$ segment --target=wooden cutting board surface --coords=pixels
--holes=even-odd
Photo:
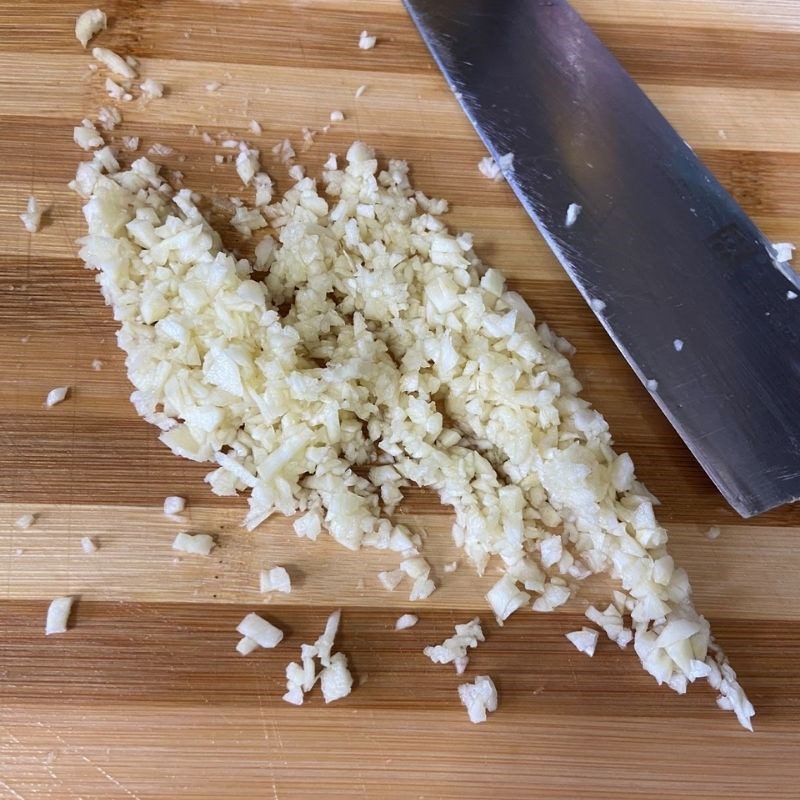
[[[270,146],[288,135],[300,150],[302,126],[320,130],[335,108],[347,117],[301,155],[311,170],[357,137],[373,143],[382,155],[409,159],[418,187],[452,201],[452,227],[473,231],[483,260],[502,268],[539,313],[579,348],[574,362],[589,397],[608,418],[620,449],[632,452],[640,476],[663,501],[659,517],[669,528],[673,553],[690,572],[699,609],[709,617],[758,710],[754,735],[715,708],[712,691],[697,685],[682,697],[658,686],[640,670],[635,654],[604,642],[592,660],[576,652],[562,635],[580,624],[584,598],[557,615],[516,614],[502,630],[492,623],[481,597],[495,577],[476,578],[467,566],[445,575],[441,567],[453,558],[448,515],[431,495],[412,491],[402,509],[406,522],[428,532],[428,551],[443,588],[412,609],[402,592],[385,593],[374,576],[393,559],[297,540],[286,520],[273,520],[251,535],[239,529],[243,500],[214,498],[201,481],[206,468],[174,458],[134,414],[109,311],[75,256],[74,240],[83,233],[78,201],[65,188],[82,154],[72,142],[72,126],[110,100],[71,31],[85,3],[1,0],[0,5],[0,575],[0,797],[5,798],[465,798],[797,798],[800,772],[800,507],[743,522],[728,509],[601,330],[505,185],[488,183],[475,169],[483,150],[397,1],[130,0],[104,3],[112,24],[95,42],[141,59],[141,73],[167,83],[168,98],[123,105],[124,125],[113,135],[139,135],[144,152],[156,141],[176,150],[161,160],[199,191],[225,195],[241,191],[231,165],[215,166],[214,150],[188,129],[244,135],[251,118],[263,125],[263,135],[247,137],[263,150],[267,167],[286,186],[285,170],[269,157]],[[669,118],[771,238],[800,242],[800,7],[795,0],[579,0],[576,5]],[[349,656],[359,685],[350,697],[328,708],[315,691],[302,709],[281,702],[284,665],[319,634],[328,612],[344,608],[340,646]],[[475,614],[483,614],[489,639],[474,654],[469,674],[492,674],[500,692],[500,708],[487,725],[471,726],[455,692],[460,680],[448,666],[433,666],[420,651]],[[288,633],[280,648],[243,658],[234,653],[235,626],[246,610],[260,610]],[[216,533],[220,545],[210,559],[176,559],[169,542],[180,527]],[[45,639],[42,626],[49,597],[80,595],[69,634]],[[256,587],[261,566],[288,564],[297,589],[266,606]],[[31,193],[50,208],[42,232],[28,236],[17,219]],[[159,507],[168,493],[189,498],[184,526],[165,519]],[[49,388],[70,384],[70,400],[48,411],[41,407]],[[412,610],[421,616],[417,628],[394,634],[395,617]],[[360,52],[356,43],[364,27],[380,37],[375,50]],[[38,516],[33,528],[20,532],[13,521],[28,510]],[[78,540],[95,535],[100,552],[84,556]],[[602,598],[604,586],[587,587],[585,599]],[[723,531],[715,542],[703,534],[713,524]]]

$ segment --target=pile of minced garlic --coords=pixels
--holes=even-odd
[[[248,493],[247,529],[254,529],[276,512],[297,516],[295,532],[313,540],[323,531],[351,550],[368,547],[397,552],[399,580],[408,578],[412,599],[423,599],[435,590],[420,534],[391,521],[406,486],[429,487],[454,511],[453,539],[480,574],[492,560],[505,571],[486,597],[499,623],[522,606],[549,612],[567,602],[583,578],[605,571],[620,583],[607,610],[589,609],[588,616],[622,647],[631,641],[646,671],[681,694],[696,678],[704,678],[719,692],[718,703],[749,729],[753,709],[702,616],[693,608],[687,575],[666,552],[667,534],[653,516],[654,499],[636,479],[630,456],[614,452],[606,420],[583,399],[569,363],[570,345],[537,320],[523,299],[507,288],[502,274],[478,261],[470,234],[451,235],[440,218],[448,205],[411,188],[406,162],[390,160],[382,169],[370,147],[356,141],[341,168],[332,157],[320,182],[301,176],[279,201],[259,209],[277,241],[261,239],[258,262],[268,277],[254,278],[253,265],[226,252],[187,188],[174,192],[151,162],[142,157],[123,172],[107,146],[82,165],[73,186],[84,196],[89,235],[81,240],[80,256],[93,270],[118,323],[137,412],[161,430],[160,438],[176,455],[214,465],[205,479],[217,495]],[[480,706],[491,710],[496,701],[487,683]]]

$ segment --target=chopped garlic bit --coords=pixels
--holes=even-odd
[[[353,682],[352,676],[349,670],[346,656],[342,653],[335,653],[330,660],[330,665],[321,671],[320,676],[321,691],[326,704],[340,699],[350,694]]]
[[[501,155],[498,161],[498,165],[503,173],[512,172],[514,168],[514,154],[510,152],[503,155]]]
[[[84,536],[86,537],[82,537],[80,541],[81,547],[84,553],[89,554],[96,552],[98,550],[98,546],[93,538],[88,536]]]
[[[378,573],[378,579],[386,590],[393,591],[402,581],[405,574],[401,569],[390,571],[385,571]]]
[[[623,650],[633,639],[633,631],[628,628],[624,628],[617,637],[616,644]]]
[[[213,93],[217,91],[221,88],[222,84],[217,81],[213,81],[205,84],[205,90],[210,93]]]
[[[136,136],[123,136],[121,141],[123,147],[126,151],[133,152],[137,150],[139,146],[140,139]]]
[[[354,95],[357,99],[361,97],[365,92],[368,86],[364,85],[360,85],[356,90]]]
[[[122,122],[122,116],[118,109],[110,106],[101,106],[98,110],[97,118],[100,125],[104,130],[109,131],[113,130],[116,126]]]
[[[104,170],[118,170],[119,166],[114,151],[109,147],[103,147],[93,152],[93,159],[88,162],[81,162],[78,166],[75,179],[69,183],[69,188],[77,193],[85,199],[91,195]]]
[[[265,236],[256,246],[254,250],[255,262],[256,268],[261,269],[268,267],[271,262],[271,257],[275,247],[275,241],[269,236]],[[298,536],[315,540],[321,529],[321,523],[318,516],[313,514],[311,519],[300,518],[305,520],[303,521],[298,520],[294,524],[294,529]]]
[[[262,127],[259,122],[252,118],[249,123],[249,130],[256,135],[260,135],[262,132]]]
[[[551,612],[565,603],[570,599],[571,593],[568,587],[558,582],[560,579],[554,578],[545,583],[542,594],[536,599],[532,605],[533,611],[547,612]]]
[[[255,188],[255,206],[260,207],[265,206],[271,203],[273,195],[273,182],[270,176],[266,173],[262,172],[258,172],[253,179],[253,184]]]
[[[792,300],[797,299],[798,295],[798,293],[791,290],[787,290],[786,297],[788,300]]]
[[[83,12],[77,17],[75,25],[75,33],[76,37],[85,50],[90,40],[98,33],[106,28],[107,24],[106,14],[100,9],[90,9]]]
[[[90,150],[103,145],[104,141],[94,125],[90,120],[84,120],[80,126],[73,127],[73,138],[75,143],[84,150]]]
[[[231,220],[231,224],[240,234],[246,238],[250,238],[253,232],[267,226],[267,223],[260,211],[256,209],[249,209],[242,205],[237,207]]]
[[[429,578],[431,568],[428,562],[422,556],[414,556],[401,562],[400,567],[400,571],[410,577],[413,582],[409,598],[411,601],[415,601],[425,599],[431,595],[436,587],[434,582]]]
[[[164,84],[152,78],[148,78],[140,83],[139,88],[144,98],[148,100],[162,98],[164,94]]]
[[[274,231],[266,278],[253,273],[252,263],[225,251],[188,188],[174,193],[148,159],[139,159],[121,173],[113,151],[105,147],[80,168],[72,187],[87,198],[84,214],[90,232],[81,242],[81,257],[93,269],[118,322],[137,411],[160,429],[160,440],[179,456],[213,465],[205,479],[217,495],[248,494],[249,509],[243,525],[251,531],[274,514],[297,515],[295,531],[312,539],[323,531],[351,551],[364,546],[400,553],[417,598],[435,587],[419,561],[422,540],[387,519],[406,486],[432,487],[454,511],[453,540],[480,574],[493,559],[512,580],[514,591],[534,594],[532,609],[548,613],[568,601],[575,583],[595,573],[608,573],[625,593],[621,607],[612,606],[618,645],[631,639],[645,670],[677,692],[696,679],[722,675],[723,656],[711,646],[709,625],[694,609],[687,574],[667,561],[667,532],[655,521],[653,496],[633,477],[632,463],[614,452],[607,423],[585,400],[567,359],[572,347],[508,292],[501,272],[481,266],[467,236],[453,236],[439,216],[447,207],[412,188],[404,161],[380,164],[371,147],[355,141],[340,169],[326,169],[320,183],[304,176],[282,198],[255,211],[237,207],[244,230],[267,223]],[[728,665],[720,701],[746,720],[752,712]],[[294,666],[286,700],[302,700],[307,667]],[[497,600],[517,602],[507,580]],[[545,568],[558,553],[553,531],[560,531],[561,557]],[[451,658],[463,668],[466,655]],[[381,469],[353,469],[369,463]]]
[[[290,576],[285,568],[281,566],[276,566],[268,570],[261,570],[260,575],[260,592],[265,593],[274,592],[291,593],[292,589]]]
[[[606,308],[606,303],[602,300],[598,298],[590,298],[590,304],[591,308],[597,313],[602,313]]]
[[[423,653],[435,663],[454,663],[458,674],[462,674],[466,668],[469,659],[467,653],[467,648],[476,648],[479,642],[485,641],[479,618],[476,617],[467,623],[455,625],[455,635],[445,640],[441,644],[424,647]]]
[[[72,596],[54,598],[48,608],[46,619],[45,635],[57,634],[66,632],[69,618],[72,606],[76,598]]]
[[[539,544],[540,554],[540,561],[543,567],[548,568],[560,562],[563,552],[562,540],[560,535],[555,534],[547,536],[540,540]]]
[[[303,705],[304,695],[312,689],[315,682],[319,679],[324,700],[329,703],[342,698],[350,693],[353,681],[347,665],[347,657],[342,653],[331,654],[342,611],[336,610],[329,616],[323,633],[313,645],[303,644],[301,648],[301,663],[293,662],[286,667],[287,691],[282,698],[293,705]],[[314,658],[318,659],[323,668],[318,674]]]
[[[242,143],[240,150],[236,158],[236,170],[242,182],[245,186],[249,185],[260,168],[259,153],[258,149],[251,149]]]
[[[493,712],[497,710],[498,698],[496,688],[493,682],[489,676],[477,676],[474,682],[462,684],[457,688],[462,703],[467,709],[470,721],[474,723],[486,722],[488,712]]]
[[[673,340],[673,348],[674,348],[676,352],[681,352],[684,346],[684,344],[683,340],[677,338]]]
[[[624,627],[623,619],[621,613],[613,604],[609,604],[604,612],[599,611],[595,606],[589,606],[585,613],[585,616],[604,630],[607,635],[612,641],[616,641],[622,635]]]
[[[579,630],[565,634],[566,638],[582,653],[584,653],[590,657],[594,655],[599,636],[596,630],[587,627],[583,627]]]
[[[514,157],[513,153],[508,153],[500,157],[499,161],[495,161],[494,157],[488,156],[481,159],[478,164],[478,168],[482,175],[496,182],[501,182],[504,178],[504,172],[509,171],[513,168],[513,161]]]
[[[163,513],[168,516],[178,515],[184,511],[186,503],[185,498],[178,496],[167,496],[163,502]]]
[[[648,379],[646,382],[646,387],[649,391],[653,392],[657,391],[658,387],[658,381],[654,379]]]
[[[793,258],[793,253],[796,248],[794,244],[786,242],[781,243],[774,243],[773,246],[775,254],[775,260],[781,263],[785,263],[790,262]]]
[[[297,706],[302,705],[305,698],[305,694],[302,684],[304,672],[302,666],[296,662],[292,662],[286,666],[286,682],[287,692],[281,697],[284,701]]]
[[[236,645],[236,651],[244,656],[248,655],[256,650],[259,646],[255,640],[245,635]]]
[[[360,35],[358,45],[360,49],[364,50],[368,50],[374,48],[376,44],[377,40],[377,36],[371,35],[365,30],[363,30]]]
[[[530,595],[518,589],[515,578],[507,572],[487,593],[486,598],[494,613],[498,624],[502,626],[504,621],[515,611],[529,603]]]
[[[252,640],[259,646],[263,648],[274,648],[282,641],[284,633],[281,630],[255,613],[248,613],[239,624],[236,629],[242,636]]]
[[[411,614],[403,614],[396,620],[394,628],[395,631],[405,630],[414,626],[417,624],[419,620],[418,616]]]
[[[332,650],[341,619],[341,610],[339,609],[329,614],[324,631],[315,643],[314,647],[315,653],[319,658],[323,666],[329,666],[331,650]]]
[[[34,524],[36,519],[35,514],[27,513],[22,515],[15,520],[15,526],[22,530],[27,530]]]
[[[566,212],[565,223],[565,227],[571,227],[575,224],[582,209],[581,205],[572,202],[568,207]]]
[[[207,534],[190,534],[181,532],[176,535],[172,545],[172,549],[189,554],[208,556],[211,552],[215,545],[213,537]]]
[[[773,259],[774,266],[790,281],[796,286],[800,286],[797,274],[790,265],[793,258],[793,252],[797,247],[791,243],[774,243],[770,254]]]
[[[736,672],[731,668],[727,657],[715,641],[713,636],[709,636],[708,647],[708,653],[704,661],[692,660],[690,664],[693,679],[697,677],[706,677],[711,687],[719,691],[716,703],[723,710],[729,710],[735,713],[740,724],[748,730],[753,731],[751,719],[755,713],[754,709],[737,680]]]
[[[303,140],[304,146],[302,147],[303,151],[308,150],[314,143],[317,132],[308,128],[309,127],[304,127],[301,129],[301,133]]]
[[[494,158],[490,156],[484,156],[478,163],[478,170],[486,177],[494,181],[499,182],[502,178],[502,174]]]
[[[98,359],[93,359],[90,365],[93,371],[99,371],[103,369],[103,364],[102,360]]]
[[[719,527],[713,526],[706,531],[705,535],[709,540],[713,540],[717,539],[721,535],[721,531]]]
[[[281,164],[287,166],[292,163],[296,155],[295,151],[289,139],[285,138],[272,147],[272,153],[276,155]]]
[[[174,153],[174,149],[171,146],[156,142],[149,148],[148,153],[152,155],[168,156]]]
[[[39,231],[43,212],[34,196],[30,196],[27,202],[26,211],[19,215],[20,220],[22,221],[25,228],[29,233],[35,233]]]
[[[70,388],[69,386],[65,386],[61,387],[57,387],[51,390],[46,397],[44,405],[48,408],[50,408],[60,403],[65,400],[69,392]]]
[[[128,61],[110,49],[99,47],[94,47],[92,51],[93,57],[114,73],[126,79],[135,79],[138,73]]]
[[[330,122],[340,122],[344,120],[344,113],[338,110],[335,110],[330,113]]]

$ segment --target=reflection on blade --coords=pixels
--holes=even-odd
[[[768,241],[568,4],[561,0],[405,0],[409,10],[456,96],[495,159],[511,153],[504,174],[539,230],[641,380],[728,501],[745,517],[800,498],[800,299],[792,303],[798,277],[778,261]]]

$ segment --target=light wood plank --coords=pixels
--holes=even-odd
[[[425,536],[425,552],[440,588],[425,602],[407,603],[407,585],[387,593],[376,578],[379,571],[397,568],[398,555],[385,551],[350,552],[324,535],[316,543],[296,538],[289,520],[274,517],[250,535],[239,526],[247,508],[243,499],[227,498],[223,507],[207,507],[199,486],[200,504],[191,503],[180,521],[165,518],[160,507],[84,505],[78,496],[69,504],[9,503],[0,505],[0,570],[6,577],[0,592],[8,600],[43,599],[76,592],[88,600],[120,600],[140,602],[244,602],[321,607],[334,597],[337,604],[393,608],[405,606],[420,610],[474,609],[483,605],[483,597],[501,573],[492,565],[480,579],[451,541],[452,516],[433,493],[414,491],[400,508],[395,518]],[[672,524],[670,545],[678,562],[690,572],[699,609],[710,617],[725,617],[800,621],[800,609],[792,603],[797,591],[793,580],[774,580],[774,564],[779,561],[786,575],[800,574],[800,553],[796,529],[761,526],[752,522],[745,526],[723,526],[721,538],[711,541],[704,535],[710,526],[703,524]],[[171,549],[172,540],[179,530],[213,533],[218,545],[209,558],[181,555]],[[262,596],[258,589],[258,570],[278,564],[286,566],[296,586],[290,595]],[[565,611],[581,613],[588,603],[608,601],[610,583],[594,578]],[[12,523],[23,513],[35,513],[36,525],[22,532]],[[80,547],[80,538],[93,536],[101,547],[96,554],[86,555]],[[460,567],[448,575],[443,567],[456,560]],[[175,489],[170,485],[163,486],[164,497]],[[769,557],[764,557],[765,542],[769,542]]]
[[[572,4],[590,24],[599,22],[610,23],[623,27],[631,23],[645,23],[676,29],[676,35],[680,35],[680,28],[687,26],[698,26],[713,30],[723,28],[750,31],[800,31],[800,22],[794,0],[777,0],[773,3],[748,0],[713,0],[709,2],[696,2],[692,0],[672,0],[668,3],[656,3],[644,0],[574,0]]]

